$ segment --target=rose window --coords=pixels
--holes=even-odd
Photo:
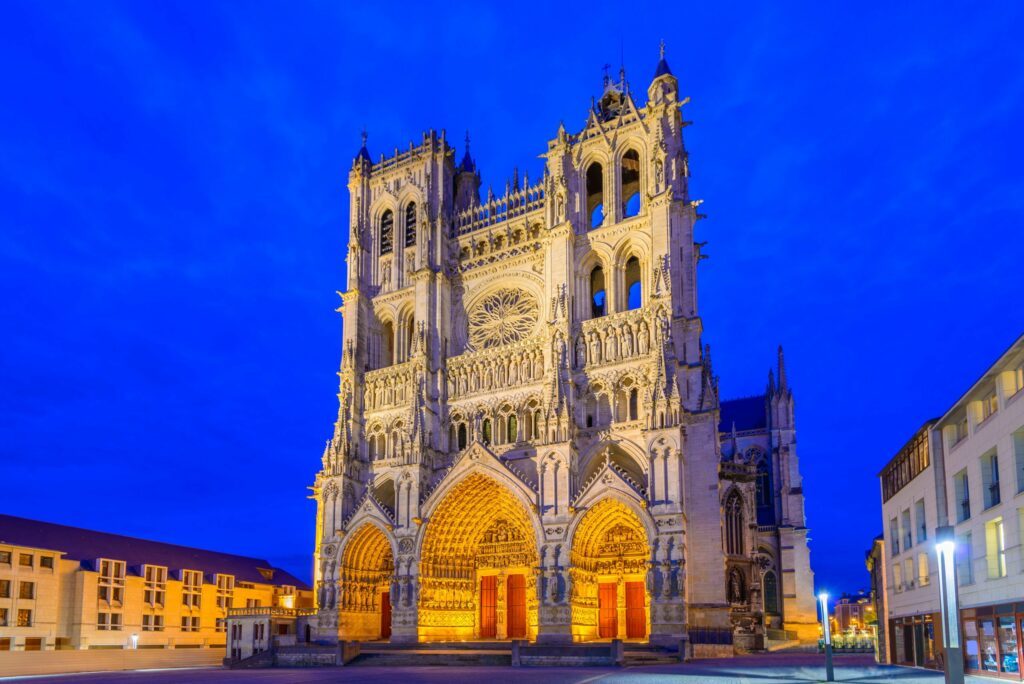
[[[537,304],[531,296],[520,290],[503,290],[488,297],[474,308],[469,315],[469,345],[472,350],[479,350],[496,347],[516,342],[526,338],[534,331],[538,318]]]

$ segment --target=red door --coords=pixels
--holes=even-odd
[[[480,638],[496,638],[497,632],[496,607],[497,609],[497,587],[496,585],[497,577],[492,575],[481,578],[480,601],[481,610],[480,619]]]
[[[626,637],[632,639],[642,639],[646,637],[645,587],[643,582],[625,582],[626,623]]]
[[[617,612],[617,587],[616,583],[600,583],[598,600],[599,606],[599,638],[617,638],[618,631]]]
[[[508,575],[506,599],[508,608],[508,637],[514,639],[522,639],[527,637],[526,620],[526,604],[525,577],[521,574]]]
[[[389,639],[391,635],[391,629],[392,609],[390,601],[390,592],[381,592],[381,623],[380,630],[382,639]]]

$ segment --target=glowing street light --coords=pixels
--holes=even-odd
[[[826,681],[834,681],[833,658],[828,607],[828,600],[829,596],[827,592],[821,592],[818,597],[821,610],[823,630],[824,645],[826,660]]]
[[[131,645],[131,649],[138,649],[138,644],[139,636],[137,633],[133,633],[130,637]]]
[[[945,652],[944,663],[945,681],[949,684],[964,684],[964,664],[960,633],[958,598],[958,586],[956,572],[955,553],[956,549],[954,528],[950,525],[936,528],[936,549],[938,557],[939,575],[939,590],[942,620],[943,643]]]

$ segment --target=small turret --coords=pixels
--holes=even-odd
[[[465,149],[463,158],[457,170],[455,181],[456,188],[455,195],[455,211],[460,212],[479,204],[479,189],[481,184],[479,174],[476,170],[475,164],[470,154],[470,139],[468,131],[465,138]]]
[[[364,164],[368,165],[372,165],[372,161],[367,146],[367,131],[364,129],[361,134],[361,138],[362,144],[353,162],[353,166],[360,166]]]
[[[678,83],[671,70],[665,57],[665,43],[661,40],[660,47],[660,56],[652,82],[648,90],[648,99],[652,102],[673,101],[678,99]]]

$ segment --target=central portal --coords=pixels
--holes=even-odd
[[[420,560],[419,640],[423,641],[482,640],[521,638],[535,639],[537,627],[537,606],[534,570],[539,564],[534,529],[526,509],[506,487],[487,475],[475,472],[460,482],[445,496],[427,522]]]

